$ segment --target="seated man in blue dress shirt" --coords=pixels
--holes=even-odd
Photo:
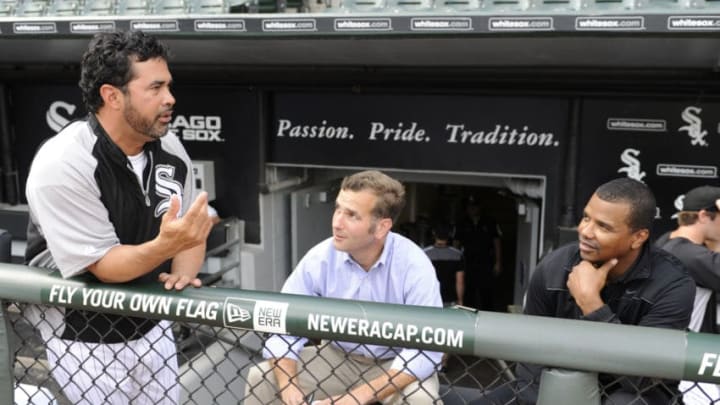
[[[401,183],[378,171],[364,171],[344,178],[337,198],[332,224],[333,236],[312,248],[304,257],[284,284],[282,292],[315,296],[400,304],[441,307],[442,303],[434,268],[426,255],[414,242],[390,231],[396,219],[404,207],[404,188]],[[414,349],[392,348],[346,342],[323,342],[318,346],[304,346],[308,339],[274,334],[265,344],[264,355],[268,360],[249,371],[244,404],[305,404],[313,397],[313,404],[370,404],[378,401],[387,404],[440,404],[436,369],[442,354]]]

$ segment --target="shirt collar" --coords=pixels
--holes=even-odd
[[[612,282],[617,283],[625,283],[637,279],[646,279],[650,276],[651,270],[651,253],[650,255],[651,243],[645,242],[638,257],[635,262],[630,268],[630,269],[617,279]]]
[[[377,261],[371,266],[370,270],[371,270],[377,267],[384,267],[386,263],[388,263],[392,250],[393,243],[395,236],[393,232],[388,232],[388,234],[386,237],[381,254]],[[350,255],[349,253],[342,251],[339,252],[344,263],[353,263],[360,266]]]
[[[645,279],[649,277],[651,272],[651,263],[650,244],[646,242],[641,249],[640,255],[629,269],[623,275],[609,283],[625,283],[637,279]],[[573,270],[571,269],[582,260],[578,249],[571,264],[565,269],[568,273]]]

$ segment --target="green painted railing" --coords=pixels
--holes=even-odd
[[[7,301],[56,305],[112,313],[201,323],[207,325],[303,336],[313,338],[341,340],[401,347],[411,347],[515,361],[521,361],[571,369],[630,375],[720,383],[720,336],[662,329],[527,316],[523,315],[373,303],[224,288],[192,288],[181,291],[164,291],[160,285],[142,288],[122,285],[92,284],[79,279],[65,280],[44,270],[3,263],[0,267],[0,298]]]

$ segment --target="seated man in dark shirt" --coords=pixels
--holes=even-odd
[[[651,190],[643,183],[623,177],[601,185],[587,203],[578,227],[578,242],[566,245],[550,253],[539,263],[532,276],[524,312],[530,315],[676,329],[685,329],[688,325],[693,306],[695,284],[678,259],[666,252],[647,243],[655,212],[656,202]],[[647,378],[601,375],[599,379],[605,396],[604,403],[610,405],[637,404],[666,405],[679,396],[677,382],[653,381]],[[517,380],[484,396],[472,404],[534,404],[537,400],[538,383],[543,367],[538,365],[518,364],[516,371]]]

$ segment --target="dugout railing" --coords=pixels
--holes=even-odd
[[[316,345],[333,340],[440,351],[451,355],[446,369],[440,374],[441,390],[445,404],[464,403],[481,398],[492,388],[505,384],[512,379],[515,362],[542,364],[555,368],[543,376],[539,404],[592,404],[608,400],[607,393],[597,381],[597,373],[626,376],[642,376],[659,384],[680,380],[706,383],[703,388],[709,398],[720,379],[720,336],[680,331],[477,311],[455,308],[430,308],[330,299],[235,289],[207,287],[166,292],[159,286],[142,288],[88,283],[80,279],[65,280],[42,269],[10,264],[0,264],[0,297],[3,301],[3,321],[0,325],[0,398],[11,398],[18,387],[39,386],[34,403],[64,403],[63,389],[54,382],[41,339],[37,336],[26,312],[29,306],[56,306],[168,320],[184,327],[188,336],[179,336],[181,328],[174,327],[179,342],[186,342],[179,348],[181,404],[237,404],[245,401],[245,380],[248,370],[262,360],[260,353],[263,339],[270,333],[309,337]],[[639,396],[647,387],[638,385]]]

